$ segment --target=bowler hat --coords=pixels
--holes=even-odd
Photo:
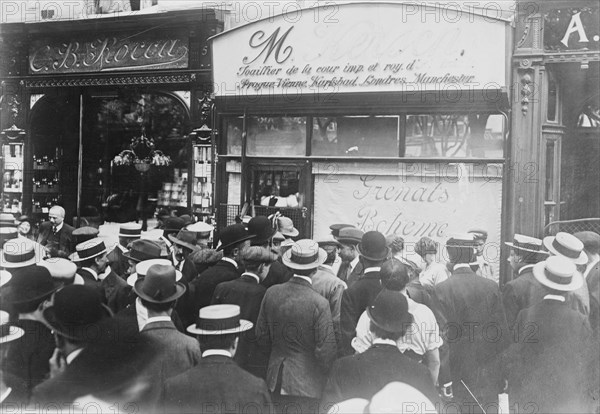
[[[537,281],[547,287],[555,290],[567,292],[579,289],[584,283],[582,275],[577,271],[574,263],[566,257],[560,256],[552,256],[547,259],[534,265],[533,274]]]
[[[45,322],[55,332],[64,337],[74,340],[85,342],[93,342],[97,340],[99,334],[97,325],[102,319],[112,316],[110,309],[103,304],[100,294],[96,288],[90,285],[69,285],[55,292],[52,305],[43,311],[43,317]]]
[[[527,236],[520,234],[514,234],[513,238],[513,242],[505,242],[506,245],[510,247],[516,251],[522,251],[532,253],[538,253],[548,255],[548,253],[542,250],[543,244],[542,240],[533,237]]]
[[[152,259],[138,262],[135,267],[135,273],[131,274],[127,279],[128,285],[133,287],[138,279],[146,276],[148,270],[151,266],[158,265],[167,266],[172,265],[171,261],[164,259]],[[181,280],[182,276],[182,272],[176,269],[176,281]]]
[[[72,234],[74,238],[76,243],[82,243],[97,237],[99,233],[99,229],[89,226],[85,226],[73,230]]]
[[[171,242],[176,244],[187,248],[193,250],[197,248],[196,243],[197,242],[196,237],[196,233],[185,229],[181,229],[176,236],[170,233],[168,237]]]
[[[42,252],[37,252],[34,244],[27,240],[19,239],[12,239],[14,240],[9,240],[2,246],[2,255],[0,259],[0,266],[8,269],[12,269],[24,267],[32,265],[38,262],[41,258],[40,256]]]
[[[99,238],[94,238],[83,242],[76,245],[76,252],[70,255],[69,259],[75,263],[85,261],[99,256],[105,253],[107,250],[103,240]]]
[[[254,323],[240,318],[240,306],[232,304],[219,304],[217,305],[212,305],[201,308],[199,312],[199,316],[195,324],[190,325],[187,329],[188,332],[197,335],[222,335],[235,334],[252,329]]]
[[[584,247],[583,243],[573,235],[565,232],[560,232],[553,236],[548,236],[543,239],[544,246],[554,255],[562,256],[572,261],[574,264],[579,265],[586,264],[588,260],[587,254],[583,251]]]
[[[0,248],[2,248],[6,242],[6,241],[10,240],[17,239],[19,235],[17,227],[11,226],[7,226],[5,227],[0,227]]]
[[[408,303],[406,297],[402,293],[386,289],[383,289],[377,296],[371,306],[367,308],[367,314],[369,318],[376,326],[385,331],[394,333],[406,331],[409,324],[413,322],[413,317],[408,310]]]
[[[130,246],[129,251],[123,254],[124,257],[131,260],[135,262],[140,262],[146,260],[155,259],[159,259],[161,256],[162,249],[160,244],[155,241],[151,240],[143,239],[139,239],[133,241]]]
[[[186,288],[183,284],[176,281],[176,270],[174,266],[170,265],[153,264],[147,271],[145,276],[137,279],[132,290],[142,299],[154,303],[166,303],[171,302],[182,296],[185,292]]]
[[[318,243],[309,239],[302,239],[293,244],[290,249],[285,251],[282,256],[282,261],[285,266],[292,269],[305,270],[317,268],[317,267],[325,262],[327,258],[327,253],[323,249],[319,247]]]
[[[331,230],[331,235],[336,238],[339,236],[339,233],[341,229],[349,227],[354,227],[353,225],[349,224],[333,224],[329,226],[330,232]]]
[[[13,271],[11,283],[6,286],[2,296],[3,300],[12,305],[37,305],[50,296],[56,289],[49,271],[45,268],[40,266],[31,266],[25,269],[18,269]]]
[[[256,237],[254,234],[250,234],[242,224],[233,224],[226,227],[221,231],[220,236],[220,245],[216,250],[224,250],[230,247],[232,247],[244,241],[252,239]]]
[[[284,216],[278,216],[277,219],[277,226],[278,230],[282,235],[293,238],[298,236],[299,232],[294,226],[292,219]]]
[[[381,261],[386,259],[389,255],[390,249],[387,245],[385,237],[383,234],[377,231],[369,231],[363,235],[361,242],[357,245],[357,249],[360,255],[366,259],[374,261]]]
[[[11,342],[23,336],[24,334],[24,330],[16,326],[11,325],[9,322],[9,314],[4,311],[0,311],[0,344]]]
[[[131,223],[124,223],[120,225],[119,232],[119,237],[128,238],[141,238],[142,225],[138,223]]]
[[[250,243],[253,245],[261,245],[269,242],[274,235],[278,231],[272,226],[272,222],[265,216],[256,216],[251,219],[248,224],[248,233],[255,236]]]
[[[590,252],[596,253],[600,253],[600,236],[598,233],[591,231],[584,231],[580,232],[574,233],[574,236],[578,238],[584,245],[584,249]]]

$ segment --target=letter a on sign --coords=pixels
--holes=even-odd
[[[565,34],[561,42],[567,47],[569,47],[568,42],[571,34],[577,32],[580,38],[579,42],[589,42],[584,29],[581,19],[580,11],[572,16],[569,25]]]

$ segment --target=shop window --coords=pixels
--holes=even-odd
[[[598,99],[595,101],[590,101],[585,104],[583,109],[578,117],[577,126],[581,128],[600,128],[600,107],[598,104]]]
[[[253,185],[254,191],[252,191],[254,204],[266,207],[288,207],[290,208],[301,207],[300,186],[300,171],[292,169],[291,170],[275,167],[271,169],[264,169],[256,170],[254,176]]]
[[[551,122],[556,122],[557,120],[558,90],[558,86],[554,77],[550,72],[549,77],[548,85],[547,116],[547,120]]]
[[[225,140],[227,147],[226,154],[231,155],[241,155],[242,151],[242,144],[243,122],[243,117],[236,117],[234,118],[226,118],[224,122],[224,126]]]
[[[247,117],[247,155],[254,156],[302,156],[306,155],[306,117]]]
[[[439,157],[450,158],[454,157],[463,158],[502,158],[504,143],[504,119],[502,115],[478,114],[434,114],[432,115],[408,115],[406,122],[405,157]]]
[[[313,117],[312,142],[311,155],[318,156],[355,157],[396,157],[399,153],[400,116],[346,116],[344,117]]]

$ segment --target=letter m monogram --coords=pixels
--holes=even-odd
[[[254,33],[249,40],[249,45],[252,49],[256,49],[258,52],[252,60],[247,56],[243,58],[243,63],[247,65],[257,61],[260,57],[264,55],[263,64],[266,64],[270,56],[273,54],[275,61],[279,64],[284,63],[291,55],[293,50],[292,46],[284,46],[284,43],[287,37],[293,28],[292,25],[280,38],[279,35],[282,27],[278,27],[268,38],[264,31],[260,30]]]

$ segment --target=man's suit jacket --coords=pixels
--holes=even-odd
[[[168,379],[186,371],[197,365],[201,358],[201,354],[199,344],[197,340],[178,331],[172,321],[154,321],[146,324],[141,332],[141,337],[145,340],[149,340],[156,344],[161,351],[156,357],[156,361],[159,365],[159,376],[157,380],[163,383]]]
[[[194,263],[189,259],[185,259],[182,266],[181,270],[182,274],[182,279],[188,284],[192,281],[198,276],[198,272]]]
[[[279,261],[274,261],[271,265],[268,272],[266,277],[261,283],[266,289],[277,284],[281,284],[286,282],[292,278],[293,274],[288,268]]]
[[[107,256],[112,271],[116,273],[120,278],[125,278],[125,274],[129,267],[128,259],[123,255],[123,251],[119,244],[113,248]]]
[[[345,281],[347,284],[349,286],[353,284],[357,281],[363,276],[364,272],[364,267],[363,262],[359,261],[354,268],[349,273],[346,280]]]
[[[597,335],[600,334],[600,261],[594,265],[586,276],[586,281],[590,297],[590,323],[592,327],[596,332]]]
[[[126,281],[120,277],[112,270],[98,285],[103,299],[108,307],[112,310],[113,313],[116,313],[123,309],[127,306],[128,302],[129,287]]]
[[[468,391],[462,384],[463,381],[482,405],[497,403],[497,399],[502,383],[498,357],[507,344],[508,330],[503,310],[501,296],[496,282],[478,276],[469,268],[461,267],[454,270],[450,278],[435,286],[435,291],[442,311],[447,321],[446,325],[443,329],[450,346],[450,365],[455,401],[465,404],[475,403]]]
[[[140,328],[138,324],[136,311],[135,300],[131,303],[125,308],[119,311],[115,316],[122,318],[128,321],[139,329]],[[178,332],[184,333],[186,327],[184,327],[180,318],[175,309],[171,314],[171,320]]]
[[[352,398],[361,398],[369,400],[388,383],[395,381],[399,381],[413,386],[435,403],[438,399],[438,395],[427,368],[423,365],[402,354],[395,345],[383,344],[375,344],[363,353],[341,358],[336,361],[331,370],[323,393],[322,406],[328,406]]]
[[[339,343],[341,337],[340,324],[340,316],[342,295],[347,286],[345,282],[338,278],[331,268],[320,266],[312,279],[313,283],[312,288],[318,293],[328,300],[334,325],[334,330],[336,335],[336,339]]]
[[[320,398],[327,374],[336,354],[336,344],[329,304],[326,299],[313,290],[309,282],[298,277],[294,277],[284,284],[274,286],[268,289],[262,303],[256,329],[260,344],[270,356],[267,375],[267,383],[270,389],[274,391],[279,380],[281,386],[281,390],[290,395],[315,398]]]
[[[64,222],[63,223],[61,230],[54,234],[52,230],[52,223],[48,221],[41,224],[39,228],[39,232],[37,242],[45,246],[50,250],[50,254],[54,257],[60,254],[62,257],[66,257],[75,251],[75,242],[72,233],[74,229],[73,227]]]
[[[270,396],[264,380],[257,378],[238,367],[232,359],[226,356],[212,355],[202,358],[198,366],[167,381],[162,394],[162,406],[165,413],[222,412],[240,413],[249,411],[257,413],[269,413],[271,402]]]
[[[550,299],[544,300],[520,312],[515,323],[514,342],[506,352],[506,367],[508,371],[509,395],[511,406],[523,407],[523,412],[534,406],[536,412],[547,413],[594,412],[591,408],[591,396],[597,386],[597,380],[593,374],[599,367],[590,367],[590,362],[597,357],[597,350],[590,351],[591,328],[585,317],[561,301]]]
[[[267,290],[264,286],[260,285],[254,277],[247,275],[244,275],[231,281],[221,283],[216,287],[211,304],[235,304],[240,306],[240,318],[251,321],[255,325],[256,325],[262,301]],[[266,378],[266,370],[268,362],[268,356],[263,352],[258,344],[256,336],[256,332],[253,328],[252,330],[241,333],[237,351],[234,357],[235,362],[242,368],[256,376],[262,378]]]
[[[380,281],[379,272],[369,272],[364,274],[361,278],[344,290],[342,295],[340,316],[341,342],[339,348],[340,354],[344,356],[354,354],[354,350],[351,345],[352,340],[356,334],[356,326],[361,315],[373,301],[382,289],[382,286]]]
[[[220,261],[203,272],[189,284],[189,299],[192,303],[189,307],[191,315],[185,315],[185,319],[190,319],[195,320],[198,316],[198,310],[204,307],[210,305],[216,286],[220,283],[237,279],[242,273],[231,263],[221,259]]]
[[[24,330],[24,335],[13,342],[1,346],[8,346],[8,351],[3,363],[3,369],[4,373],[11,374],[23,381],[26,387],[26,398],[29,398],[33,388],[44,381],[47,377],[49,373],[49,360],[54,352],[55,346],[54,337],[49,329],[42,323],[34,320],[20,319],[13,324]]]

